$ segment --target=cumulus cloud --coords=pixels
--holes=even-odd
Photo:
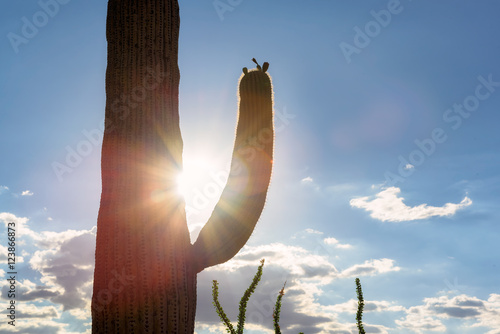
[[[86,300],[90,297],[83,289],[87,283],[92,281],[93,275],[94,254],[95,244],[95,234],[93,229],[89,231],[67,231],[60,233],[47,232],[43,233],[47,238],[38,240],[40,245],[46,249],[36,251],[30,259],[31,268],[40,272],[43,276],[41,280],[45,285],[58,288],[58,294],[50,299],[52,302],[62,304],[64,310],[69,310],[82,307],[86,305]]]
[[[477,318],[477,323],[474,324],[473,327],[484,327],[492,329],[485,334],[500,334],[500,294],[490,294],[489,298],[485,302],[484,308],[480,314]]]
[[[429,331],[444,332],[447,328],[443,321],[449,319],[460,319],[465,321],[462,326],[467,327],[484,327],[492,329],[485,334],[498,334],[500,326],[500,294],[491,294],[488,300],[482,300],[476,297],[463,294],[455,297],[443,296],[431,298],[425,298],[422,305],[410,307],[406,311],[406,316],[394,322],[402,329],[416,333],[424,333]]]
[[[42,306],[38,307],[32,303],[28,303],[25,308],[23,303],[23,317],[21,318],[36,319],[44,319],[44,318],[48,319],[52,318],[57,317],[59,316],[58,312],[54,306]]]
[[[5,229],[10,226],[9,223],[14,223],[17,237],[30,237],[32,238],[37,236],[37,233],[34,232],[27,226],[28,218],[24,217],[18,217],[11,213],[4,212],[0,212],[0,221],[4,223]]]
[[[350,206],[363,209],[370,212],[370,217],[383,221],[397,222],[419,220],[437,216],[452,216],[459,210],[464,208],[472,204],[471,198],[466,197],[459,203],[447,203],[441,207],[428,206],[427,204],[422,204],[417,206],[411,207],[404,204],[404,197],[397,197],[401,191],[399,187],[389,187],[376,194],[374,199],[369,196],[351,199]]]
[[[279,243],[256,246],[245,246],[237,256],[228,262],[201,272],[198,281],[198,298],[197,327],[217,334],[224,331],[212,306],[211,293],[211,281],[216,278],[220,284],[220,301],[231,319],[236,319],[238,301],[250,283],[261,258],[266,258],[263,277],[248,305],[246,328],[263,333],[273,333],[272,311],[279,291],[286,282],[280,322],[283,331],[290,332],[356,334],[357,330],[354,323],[345,319],[355,313],[357,301],[353,299],[334,305],[326,303],[322,300],[337,279],[378,275],[400,271],[392,259],[372,259],[360,264],[354,264],[339,270],[333,263],[334,259],[326,249],[341,248],[347,246],[335,238],[313,229],[302,231],[300,242],[307,238],[316,240],[316,246],[307,248]],[[35,232],[29,229],[27,218],[22,218],[6,213],[0,213],[0,220],[6,224],[12,221],[25,230],[25,236],[32,239],[38,249],[25,254],[31,269],[41,274],[42,278],[38,281],[25,279],[18,282],[19,301],[23,301],[23,318],[19,319],[19,333],[37,333],[74,334],[88,331],[95,241],[95,228],[91,230],[55,232]],[[379,325],[366,323],[367,332],[384,334],[396,332],[423,333],[448,330],[446,322],[454,318],[465,326],[486,328],[487,334],[499,334],[500,322],[500,294],[492,294],[485,300],[463,294],[455,297],[443,296],[423,299],[423,304],[405,308],[392,301],[365,300],[365,312],[402,312],[402,317],[392,324]],[[82,321],[82,327],[77,329],[61,322],[63,311],[65,322],[71,316]],[[0,323],[0,332],[9,332],[6,323]]]
[[[0,244],[0,262],[3,263],[7,260],[8,248]]]
[[[29,190],[24,190],[26,191],[22,191],[21,196],[32,196],[34,193]]]
[[[237,302],[250,283],[251,278],[255,273],[260,259],[265,258],[266,262],[262,279],[249,302],[247,312],[247,322],[254,330],[264,333],[272,333],[272,313],[278,293],[286,281],[285,292],[280,320],[282,330],[292,332],[319,333],[357,333],[355,325],[351,322],[345,323],[338,318],[339,310],[319,302],[330,284],[338,279],[355,276],[374,275],[400,270],[394,264],[394,260],[384,259],[367,261],[340,271],[331,263],[329,253],[320,251],[312,246],[310,249],[278,243],[268,245],[246,246],[231,260],[225,263],[208,269],[200,274],[198,281],[198,294],[199,298],[197,316],[199,326],[216,331],[219,320],[211,304],[211,280],[219,280],[220,300],[230,319],[235,319],[237,315]],[[308,228],[299,235],[303,237],[321,237],[324,233]],[[388,327],[367,324],[372,333],[388,333]],[[333,238],[318,238],[318,248],[326,247],[324,240],[328,239],[331,245],[341,244]],[[386,304],[386,310],[394,306]]]
[[[386,312],[384,311],[398,312],[405,311],[405,308],[399,305],[397,305],[393,302],[383,301],[373,301],[365,300],[364,311],[369,312]],[[330,309],[334,310],[335,312],[352,314],[356,313],[358,306],[358,299],[350,299],[349,301],[330,306]]]
[[[257,246],[245,246],[236,257],[231,260],[216,267],[210,268],[207,270],[223,270],[226,272],[233,272],[245,267],[255,267],[259,260],[265,258],[269,265],[276,266],[285,271],[290,275],[310,279],[321,280],[325,279],[329,281],[339,272],[334,265],[329,262],[326,256],[313,253],[301,247],[286,245],[282,243],[272,243],[272,244]]]
[[[46,315],[46,318],[38,317],[34,319],[31,317],[16,319],[16,331],[12,332],[12,326],[4,322],[0,323],[0,333],[32,334],[74,334],[91,333],[83,328],[79,329],[69,325],[49,319],[46,319],[52,316],[51,310],[46,313],[40,315]],[[26,313],[31,314],[37,307],[32,304],[28,305],[32,307],[26,307]],[[79,330],[77,331],[73,331],[68,328],[69,327],[74,330]],[[23,318],[25,315],[23,312]]]
[[[38,305],[30,302],[23,302],[21,307],[18,311],[18,315],[15,320],[15,327],[9,324],[5,321],[0,322],[0,333],[42,334],[50,333],[55,334],[76,334],[87,333],[83,325],[80,329],[76,328],[77,326],[56,321],[61,315],[60,309],[55,306]],[[71,326],[71,330],[67,328]]]
[[[17,293],[16,300],[23,303],[22,316],[19,320],[20,333],[63,333],[68,334],[75,330],[75,322],[72,323],[72,330],[67,329],[68,324],[60,322],[63,311],[68,311],[64,317],[66,322],[71,316],[81,321],[82,328],[76,332],[81,333],[86,331],[90,317],[90,303],[94,260],[95,238],[96,229],[78,231],[74,230],[68,230],[61,232],[36,232],[30,229],[27,218],[16,216],[10,213],[2,212],[0,216],[0,220],[6,227],[10,222],[15,224],[17,237],[26,242],[21,254],[29,259],[28,263],[30,270],[38,273],[42,276],[37,282],[27,279],[20,279],[16,286]],[[8,287],[1,283],[2,296],[6,296],[5,292]],[[52,303],[50,308],[40,307],[40,303]],[[35,248],[28,253],[26,246]],[[4,329],[0,324],[0,333]],[[22,257],[17,257],[18,264]],[[35,322],[28,320],[36,318]]]
[[[26,278],[25,280],[16,281],[16,292],[17,290],[16,300],[23,301],[30,301],[48,299],[58,296],[60,293],[54,288],[48,288],[44,286],[37,285]],[[6,296],[9,289],[8,285],[4,285],[2,288],[2,295]]]

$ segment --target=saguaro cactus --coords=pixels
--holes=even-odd
[[[92,303],[92,333],[193,333],[196,304],[196,274],[207,267],[225,262],[234,256],[248,240],[262,211],[271,174],[274,136],[273,130],[272,87],[270,78],[266,73],[268,63],[251,71],[244,69],[239,88],[239,110],[235,144],[229,177],[226,186],[214,211],[195,243],[191,244],[182,197],[177,193],[176,178],[182,167],[182,141],[179,126],[178,103],[179,71],[177,61],[178,54],[179,12],[177,0],[109,0],[107,21],[108,63],[106,75],[106,117],[101,162],[102,190],[98,221],[96,257]]]

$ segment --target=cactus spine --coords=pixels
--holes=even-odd
[[[95,270],[92,303],[92,333],[193,333],[196,304],[196,275],[205,268],[227,261],[235,255],[248,240],[262,211],[271,174],[274,139],[272,105],[272,87],[270,78],[266,73],[267,63],[243,74],[239,88],[239,110],[235,144],[228,182],[214,211],[195,243],[191,245],[184,209],[184,202],[176,190],[176,178],[182,167],[182,140],[179,126],[178,103],[179,72],[178,63],[179,8],[176,0],[109,0],[107,21],[108,63],[106,74],[106,118],[101,160],[102,190],[98,221]]]

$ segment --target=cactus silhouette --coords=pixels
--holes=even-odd
[[[97,236],[92,307],[92,333],[193,333],[196,305],[196,275],[204,269],[229,260],[241,249],[251,235],[263,208],[271,175],[274,137],[271,80],[267,72],[268,62],[251,71],[244,68],[239,84],[239,112],[231,168],[226,186],[210,218],[201,231],[195,243],[191,242],[186,220],[184,199],[178,194],[176,180],[182,168],[182,140],[179,126],[178,99],[180,77],[178,63],[179,11],[177,0],[109,0],[107,19],[108,63],[106,73],[106,114],[101,163],[102,191],[97,224]]]

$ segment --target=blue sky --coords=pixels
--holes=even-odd
[[[193,242],[218,198],[229,163],[236,120],[237,83],[242,67],[252,67],[251,58],[269,62],[274,85],[276,126],[275,165],[267,205],[250,241],[232,261],[202,272],[198,278],[197,334],[224,332],[211,303],[211,280],[219,280],[221,301],[231,319],[236,322],[236,305],[263,257],[266,261],[262,280],[250,302],[247,316],[249,333],[272,333],[272,307],[283,284],[287,280],[280,324],[285,332],[326,333],[355,333],[355,277],[360,277],[367,303],[364,319],[367,333],[437,333],[500,334],[500,258],[498,254],[500,178],[499,171],[500,49],[498,12],[500,5],[494,1],[323,1],[257,0],[181,1],[181,26],[179,64],[181,73],[180,102],[181,128],[185,145],[186,195],[188,218]],[[100,195],[100,150],[105,99],[106,42],[105,37],[106,1],[48,0],[5,3],[0,14],[0,92],[1,108],[0,131],[0,275],[7,276],[7,223],[17,223],[17,301],[20,309],[15,328],[7,324],[8,286],[2,281],[0,333],[90,333],[90,304],[94,258],[95,228]]]

